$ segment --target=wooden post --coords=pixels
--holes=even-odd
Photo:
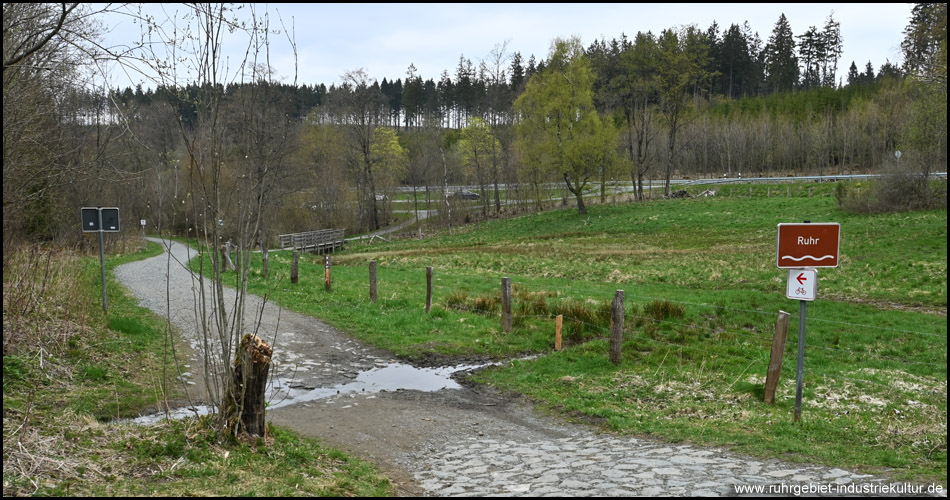
[[[269,251],[267,247],[263,244],[262,240],[260,244],[262,251],[262,277],[267,279],[268,275],[268,263]]]
[[[611,362],[617,365],[621,364],[622,358],[621,345],[622,347],[622,336],[624,325],[624,290],[617,290],[613,299],[611,313],[612,312],[609,355]]]
[[[265,399],[269,368],[274,349],[256,335],[246,334],[241,341],[237,357],[235,361],[223,408],[229,424],[234,426],[236,433],[245,432],[250,435],[265,436],[266,432],[265,421]]]
[[[431,308],[432,298],[433,285],[432,281],[433,277],[433,267],[426,267],[426,283],[427,281],[426,290],[426,300],[425,307],[426,313],[429,313]]]
[[[291,270],[291,282],[295,285],[298,281],[298,270],[299,252],[294,249]]]
[[[563,315],[558,315],[556,318],[555,325],[556,329],[555,334],[555,351],[561,350],[562,342],[562,335]]]
[[[786,343],[790,313],[779,311],[775,329],[765,385],[764,401],[769,404],[774,404],[776,388],[780,378],[784,352]]]
[[[330,255],[325,255],[325,291],[331,291],[331,268]]]
[[[510,332],[512,329],[511,304],[511,285],[510,278],[506,277],[503,277],[501,286],[502,298],[502,326],[503,332]]]
[[[375,303],[377,300],[377,293],[376,270],[376,261],[370,261],[369,266],[370,292],[371,301]]]

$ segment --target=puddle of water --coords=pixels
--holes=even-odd
[[[433,368],[419,368],[409,365],[394,363],[383,367],[379,367],[359,373],[353,381],[326,388],[306,388],[292,387],[291,383],[280,377],[274,377],[268,392],[269,410],[299,403],[313,401],[351,393],[376,393],[384,391],[413,390],[432,392],[444,389],[458,389],[462,387],[451,378],[454,373],[482,367],[489,365],[468,365]],[[166,418],[177,419],[198,415],[208,415],[211,411],[209,405],[175,409],[167,415],[163,413],[142,416],[122,422],[145,425],[156,423]]]
[[[193,406],[182,408],[173,409],[166,414],[165,412],[154,414],[140,416],[132,419],[119,419],[116,423],[128,423],[140,425],[148,425],[155,424],[166,419],[176,420],[196,416],[208,415],[211,411],[211,407],[206,405]]]
[[[375,393],[383,391],[408,390],[415,390],[430,392],[446,389],[460,389],[460,385],[451,379],[451,375],[457,372],[481,367],[486,365],[478,365],[432,368],[420,368],[402,364],[392,364],[385,367],[377,368],[359,373],[354,381],[327,388],[304,389],[284,388],[281,400],[274,403],[268,408],[277,408],[303,402],[312,401],[355,392],[366,393]]]

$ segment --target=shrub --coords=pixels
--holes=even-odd
[[[665,300],[656,300],[644,305],[644,314],[658,321],[666,320],[672,318],[678,318],[683,316],[685,312],[685,308],[681,305]]]
[[[946,180],[930,180],[918,173],[896,172],[892,170],[879,179],[861,183],[839,183],[836,187],[835,194],[839,207],[851,213],[868,214],[906,211],[941,208],[946,208]]]
[[[609,327],[609,315],[608,322],[605,326],[600,311],[603,305],[595,301],[579,301],[574,298],[557,304],[551,314],[558,315],[563,315],[566,325],[564,339],[567,344],[575,344],[583,342],[604,334]]]
[[[489,315],[498,313],[500,309],[500,297],[492,295],[469,297],[467,291],[454,292],[448,295],[445,300],[446,309],[453,309],[463,311],[473,311],[480,314]]]
[[[464,310],[467,308],[466,302],[468,297],[467,292],[463,291],[456,291],[458,292],[453,292],[446,296],[445,301],[445,306],[447,309]]]

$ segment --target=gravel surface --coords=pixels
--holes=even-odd
[[[402,363],[389,353],[364,345],[345,333],[319,320],[283,309],[247,294],[244,323],[252,327],[260,319],[260,333],[274,348],[271,372],[279,377],[271,402],[276,408],[268,411],[267,418],[275,424],[291,428],[305,435],[321,438],[327,443],[377,463],[395,480],[401,493],[412,495],[424,494],[410,472],[422,469],[421,461],[432,451],[473,436],[490,435],[536,439],[569,436],[578,431],[560,426],[536,414],[527,406],[486,388],[464,387],[434,391],[388,389],[377,392],[343,393],[326,398],[307,400],[308,389],[331,388],[354,382],[361,373]],[[170,321],[192,348],[186,359],[185,378],[190,394],[189,403],[207,401],[201,366],[201,344],[197,329],[196,305],[200,300],[198,279],[183,265],[197,253],[180,243],[150,238],[167,250],[162,255],[116,267],[115,277],[140,299],[142,305],[165,317],[171,310]],[[234,302],[234,291],[224,288],[224,302],[230,307]],[[297,405],[287,398],[288,392],[302,401]]]
[[[751,492],[749,496],[790,495],[809,487],[829,489],[811,492],[821,495],[931,496],[927,490],[890,489],[886,480],[834,468],[794,465],[739,456],[723,450],[668,445],[650,440],[601,434],[595,428],[537,414],[521,397],[466,383],[457,374],[449,379],[450,368],[439,371],[415,370],[388,353],[363,344],[324,322],[264,303],[258,296],[247,296],[242,331],[251,331],[260,320],[259,335],[274,347],[271,407],[267,413],[268,420],[376,463],[394,481],[401,496],[505,495],[568,496],[733,496],[737,486],[752,485],[788,489]],[[182,378],[190,393],[192,402],[205,399],[196,311],[201,295],[198,281],[183,265],[196,254],[182,244],[153,239],[166,247],[166,254],[117,267],[115,275],[147,307],[171,318],[171,322],[191,347]],[[224,301],[232,310],[235,292],[225,289]]]

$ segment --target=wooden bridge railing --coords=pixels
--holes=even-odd
[[[324,253],[336,250],[343,247],[345,240],[343,230],[326,229],[322,230],[291,234],[279,235],[280,245],[281,249],[285,249],[292,248],[297,250]]]

